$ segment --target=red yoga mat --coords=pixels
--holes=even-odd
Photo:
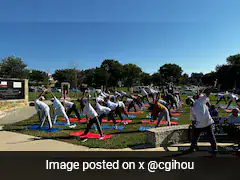
[[[149,120],[142,120],[141,122],[144,124],[157,124],[157,120],[156,120],[152,122]],[[159,123],[162,125],[166,125],[168,123],[164,120],[163,120]],[[171,122],[171,125],[178,125],[178,123],[176,122]]]
[[[185,103],[181,101],[178,103],[182,105]]]
[[[232,111],[233,110],[226,109],[225,112],[227,113],[231,113]]]
[[[85,138],[96,139],[100,138],[100,134],[97,134],[89,132],[88,134],[84,136],[79,136],[84,133],[85,132],[81,130],[81,131],[70,133],[70,136],[78,136],[81,138]],[[110,138],[114,135],[108,134],[104,134],[104,136],[103,140],[105,140]]]
[[[171,113],[172,116],[177,117],[175,116],[180,116],[180,113]]]
[[[145,112],[141,111],[136,111],[138,112],[128,112],[128,114],[143,114]]]
[[[79,122],[78,118],[70,118],[70,120],[69,118],[70,122],[77,122],[86,123],[87,122],[86,118],[82,118]],[[109,121],[105,119],[103,119],[102,122],[105,123],[109,123],[107,122],[112,123],[114,122],[111,120]],[[123,121],[128,123],[132,122],[132,120],[123,120]],[[116,120],[117,123],[123,122],[120,120]],[[65,118],[60,118],[60,120],[65,121]]]
[[[113,123],[113,121],[111,119],[110,121],[105,119],[103,119],[102,122],[105,123]],[[128,123],[132,122],[132,120],[122,120],[124,121],[122,122],[127,122]],[[117,123],[121,123],[122,121],[120,120],[116,120]]]

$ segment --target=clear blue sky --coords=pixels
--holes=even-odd
[[[155,72],[162,65],[166,63],[175,63],[180,65],[186,73],[197,72],[201,72],[206,73],[215,69],[215,65],[225,63],[227,56],[239,53],[240,49],[240,15],[239,10],[240,4],[239,0],[149,0],[38,0],[1,0],[0,5],[1,9],[0,14],[0,57],[2,58],[7,56],[14,55],[22,58],[29,68],[44,70],[48,70],[53,73],[55,69],[70,68],[76,63],[78,69],[85,69],[99,66],[103,59],[115,59],[124,64],[129,63],[134,63],[141,67],[143,71],[150,73]]]

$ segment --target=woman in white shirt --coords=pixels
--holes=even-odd
[[[83,95],[83,96],[81,100],[81,105],[83,109],[83,115],[85,115],[88,120],[88,118],[90,119],[87,124],[87,127],[85,131],[81,136],[87,135],[90,129],[92,128],[93,124],[96,124],[98,131],[100,135],[100,138],[98,139],[102,140],[104,137],[102,129],[98,118],[98,114],[94,109],[90,103],[89,99],[89,95],[87,101],[83,100],[84,94]]]
[[[39,128],[42,128],[45,122],[46,118],[47,118],[49,126],[49,129],[53,128],[52,127],[52,123],[50,115],[50,109],[48,105],[46,103],[42,102],[42,96],[46,91],[46,89],[44,89],[44,90],[35,101],[35,107],[37,111],[40,122]],[[42,112],[42,115],[39,113]]]
[[[60,114],[62,114],[65,119],[66,119],[67,125],[68,126],[70,127],[68,128],[74,128],[77,126],[75,125],[71,125],[70,121],[67,115],[64,107],[61,102],[57,99],[51,91],[52,90],[49,90],[51,94],[54,97],[50,100],[52,101],[52,106],[54,113],[53,124],[56,124],[57,116]]]
[[[225,95],[227,94],[219,93],[215,96],[217,97],[217,101],[216,105],[218,105],[223,99],[227,105],[227,101]]]
[[[77,109],[77,106],[72,102],[71,102],[64,100],[63,103],[63,105],[67,111],[67,113],[66,113],[68,117],[69,117],[72,112],[74,111],[79,121],[81,120],[80,114],[79,113]]]
[[[234,100],[237,104],[237,102],[239,98],[237,97],[239,96],[233,93],[229,93],[228,96],[229,101],[227,106],[226,109],[228,109],[228,108],[231,104]]]
[[[96,109],[96,110],[99,116],[98,118],[101,126],[102,122],[102,120],[104,117],[108,117],[108,118],[113,121],[115,128],[116,130],[117,128],[117,124],[111,109],[108,107],[107,107],[100,105],[100,104],[97,100],[96,98]],[[96,97],[96,93],[95,96]]]

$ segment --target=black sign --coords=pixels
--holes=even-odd
[[[24,80],[20,80],[6,79],[0,78],[0,100],[6,100],[21,99],[25,99],[25,82]]]

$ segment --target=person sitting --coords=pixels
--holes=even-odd
[[[218,117],[219,115],[219,113],[215,105],[211,105],[209,109],[209,110],[211,117]]]
[[[240,116],[238,115],[239,111],[240,110],[236,108],[232,110],[232,114],[228,116],[227,121],[229,124],[239,124],[240,122]]]

